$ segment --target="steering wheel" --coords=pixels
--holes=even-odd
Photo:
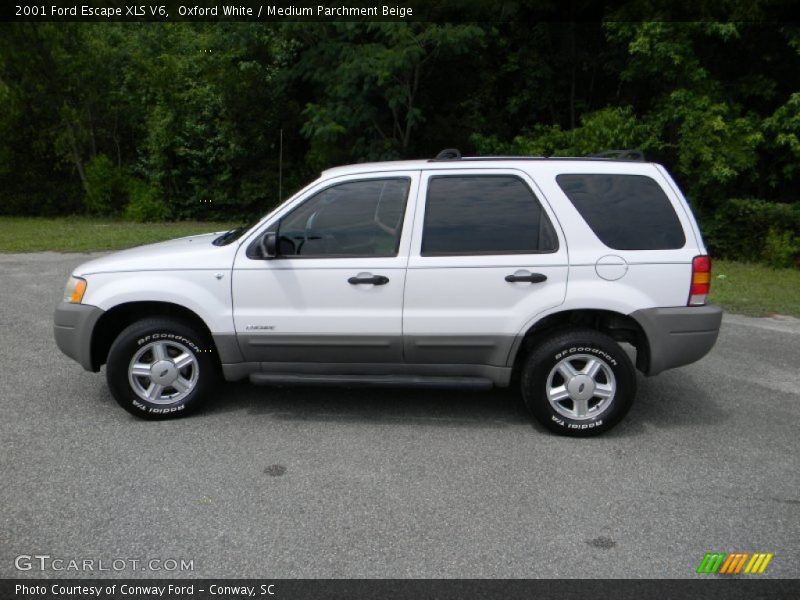
[[[321,240],[332,243],[336,247],[338,243],[338,239],[333,233],[326,233],[321,235],[317,234],[311,230],[307,229],[302,232],[302,234],[293,236],[285,235],[281,235],[278,240],[279,250],[281,255],[301,255],[303,248],[308,242]],[[291,246],[285,250],[286,245]]]

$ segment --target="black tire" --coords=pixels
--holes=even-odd
[[[170,318],[148,318],[136,322],[124,329],[113,342],[108,355],[106,373],[107,383],[115,399],[125,410],[140,418],[158,420],[185,416],[198,410],[220,380],[220,369],[213,343],[208,337],[183,321]],[[134,358],[143,350],[142,361],[154,364],[157,359],[154,348],[156,344],[168,353],[168,358],[176,358],[186,353],[190,362],[183,370],[173,364],[174,374],[183,378],[178,383],[191,380],[192,386],[182,392],[168,385],[162,385],[164,398],[157,402],[149,401],[137,394],[134,385],[138,384],[141,388],[154,383],[149,377],[139,378],[129,375],[129,369]],[[176,397],[175,402],[166,397],[172,393]]]
[[[636,393],[636,374],[635,369],[624,349],[607,335],[591,329],[573,328],[558,330],[532,350],[525,360],[521,380],[522,393],[526,406],[538,422],[553,432],[563,435],[579,437],[598,435],[614,427],[626,414],[631,406]],[[566,368],[572,367],[581,378],[569,378],[571,391],[586,404],[578,403],[570,396],[561,400],[554,399],[560,411],[553,406],[548,398],[548,388],[556,390],[563,385],[565,394],[568,390],[568,379],[555,368],[560,364],[564,370],[563,360],[568,362]],[[598,359],[593,364],[601,363],[588,388],[584,383],[589,381],[580,373],[589,363],[589,359]],[[610,398],[601,398],[599,394],[609,389],[614,390]],[[579,416],[581,408],[584,412],[582,418],[572,418],[568,413]],[[597,389],[598,396],[591,395]]]

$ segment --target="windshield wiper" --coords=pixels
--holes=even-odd
[[[224,233],[213,241],[212,243],[217,246],[222,246],[226,245],[230,243],[239,237],[246,230],[246,226],[241,226],[230,230]]]

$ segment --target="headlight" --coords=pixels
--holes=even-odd
[[[64,295],[64,301],[71,303],[81,303],[83,297],[88,283],[84,279],[75,277],[70,277],[66,285]]]

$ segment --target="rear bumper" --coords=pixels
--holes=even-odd
[[[648,375],[655,375],[665,370],[689,364],[698,360],[707,354],[713,347],[718,337],[722,316],[722,309],[714,304],[697,307],[681,307],[645,309],[634,312],[630,316],[636,320],[642,328],[647,338],[649,352],[644,371]]]
[[[64,354],[76,361],[87,370],[92,371],[99,370],[92,364],[91,355],[91,341],[94,328],[97,322],[105,311],[95,306],[62,302],[56,308],[54,318],[54,335],[57,346]]]

